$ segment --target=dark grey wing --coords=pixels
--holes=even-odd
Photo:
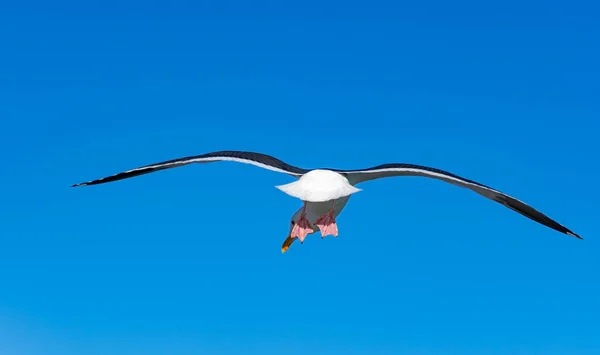
[[[539,223],[555,230],[577,238],[582,239],[581,237],[562,225],[527,204],[499,191],[492,188],[468,179],[459,176],[443,170],[418,165],[408,164],[385,164],[366,169],[352,170],[334,170],[340,173],[344,174],[352,185],[371,180],[381,178],[399,176],[420,176],[438,179],[457,186],[467,188],[485,197],[503,205]]]
[[[103,178],[72,185],[72,187],[92,185],[100,184],[129,178],[166,169],[178,167],[193,163],[207,163],[219,161],[230,161],[250,164],[270,170],[283,173],[297,177],[299,177],[308,172],[308,170],[296,167],[288,164],[274,157],[261,153],[241,151],[220,151],[205,154],[180,158],[161,162],[140,167]]]

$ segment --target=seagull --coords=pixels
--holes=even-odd
[[[194,163],[208,163],[220,161],[228,161],[249,164],[273,171],[283,173],[298,178],[293,182],[275,187],[292,197],[300,199],[304,204],[292,215],[288,236],[282,244],[281,250],[284,254],[296,239],[303,243],[307,235],[315,233],[320,230],[322,239],[327,235],[338,236],[338,230],[336,219],[346,205],[352,194],[361,191],[356,185],[364,182],[381,178],[400,176],[418,176],[436,179],[471,190],[482,196],[501,204],[543,225],[570,236],[584,239],[575,233],[527,204],[493,188],[440,169],[420,165],[401,163],[389,163],[363,169],[350,170],[330,169],[305,169],[294,166],[267,154],[247,151],[219,151],[198,155],[184,157],[143,166],[91,181],[70,185],[76,187],[101,184],[134,177],[166,169],[178,167]]]

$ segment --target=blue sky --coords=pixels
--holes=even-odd
[[[3,153],[0,181],[0,353],[5,354],[331,354],[599,354],[600,346],[598,189],[589,188],[599,181],[600,55],[598,5],[588,2],[424,2],[405,4],[372,2],[360,4],[345,3],[220,2],[219,6],[194,3],[103,2],[100,6],[71,2],[2,4],[0,8],[0,149]],[[584,242],[560,234],[466,190],[425,178],[395,178],[364,183],[338,219],[339,238],[310,237],[282,255],[279,250],[288,230],[289,218],[301,203],[273,187],[291,181],[290,177],[233,162],[190,166],[105,185],[71,190],[70,185],[157,161],[224,149],[254,150],[271,154],[300,167],[360,168],[388,162],[408,162],[441,168],[494,187],[529,203],[583,236]]]

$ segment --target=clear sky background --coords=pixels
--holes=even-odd
[[[600,354],[600,228],[598,203],[600,111],[600,9],[591,1],[478,1],[360,2],[212,2],[101,2],[3,2],[0,6],[0,349],[2,355],[257,354]],[[161,160],[231,148],[269,153],[300,167],[360,168],[390,162],[416,163],[441,168],[494,187],[527,202],[583,236],[583,241],[555,232],[470,191],[427,178],[395,178],[365,183],[338,218],[339,238],[313,236],[282,255],[279,248],[287,235],[290,215],[302,204],[273,187],[292,181],[290,177],[243,164],[223,163],[182,167],[111,184],[74,189],[69,185]]]

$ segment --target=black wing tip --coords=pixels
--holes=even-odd
[[[75,187],[88,186],[97,184],[101,182],[103,180],[101,179],[97,180],[96,180],[79,183],[71,185],[70,187]]]
[[[577,234],[570,231],[568,231],[564,233],[568,234],[567,235],[577,238],[581,240],[583,240],[583,238]]]

